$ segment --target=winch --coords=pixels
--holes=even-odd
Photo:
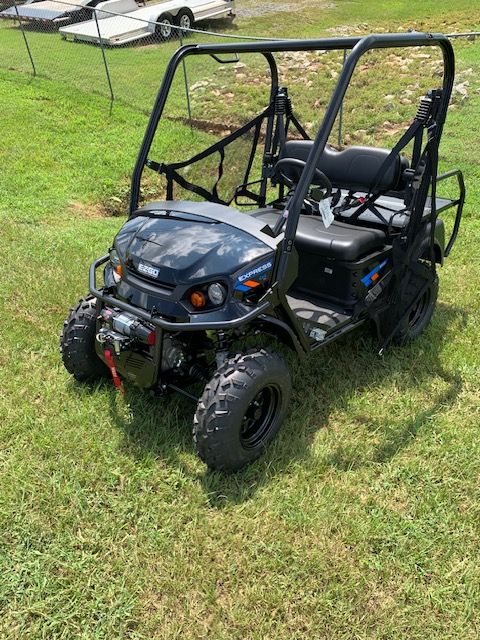
[[[108,344],[113,346],[114,350],[117,355],[123,350],[129,347],[132,342],[136,340],[148,346],[154,346],[156,339],[156,333],[154,329],[138,320],[134,315],[124,312],[119,312],[105,307],[99,317],[99,320],[103,325],[96,334],[96,340],[102,344]]]

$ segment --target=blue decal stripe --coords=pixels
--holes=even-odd
[[[235,290],[245,292],[250,290],[250,287],[246,286],[242,284],[238,284],[235,286]]]
[[[361,281],[365,286],[369,286],[372,282],[371,278],[374,274],[378,272],[387,264],[388,260],[388,258],[378,265],[371,271],[362,278]]]

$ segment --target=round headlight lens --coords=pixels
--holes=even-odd
[[[225,301],[226,295],[226,291],[225,287],[218,283],[213,283],[209,285],[207,292],[210,301],[213,305],[217,306],[221,305]]]

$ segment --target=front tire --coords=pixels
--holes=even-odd
[[[198,403],[194,419],[193,435],[197,453],[209,468],[228,472],[238,471],[258,458],[265,450],[280,428],[286,415],[291,393],[291,379],[289,370],[283,359],[276,352],[260,349],[237,355],[223,363],[207,385]]]
[[[95,349],[96,323],[98,315],[97,299],[90,295],[81,299],[77,305],[70,312],[66,320],[60,338],[60,346],[63,363],[68,372],[73,375],[75,379],[81,382],[92,381],[106,376],[108,372],[107,368],[97,355]]]

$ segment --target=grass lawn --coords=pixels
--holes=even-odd
[[[85,91],[41,76],[32,81],[27,74],[0,69],[0,210],[3,263],[0,279],[0,638],[13,639],[271,639],[477,639],[480,634],[480,408],[480,342],[479,190],[480,43],[455,43],[459,70],[469,79],[469,99],[453,104],[441,148],[442,168],[460,166],[467,178],[468,198],[461,235],[441,275],[440,301],[430,328],[415,345],[378,355],[367,333],[349,335],[294,370],[295,390],[290,416],[274,445],[260,461],[234,477],[207,472],[193,452],[190,433],[192,405],[181,397],[158,401],[129,387],[123,400],[109,383],[88,388],[74,383],[61,366],[57,337],[67,310],[86,291],[88,264],[106,250],[123,219],[101,215],[122,202],[146,122],[144,113],[119,101],[110,117],[105,98],[88,92],[88,75],[81,78]],[[447,1],[339,2],[332,9],[319,2],[299,11],[297,21],[287,12],[238,19],[239,31],[307,37],[344,24],[355,30],[408,26],[453,30],[477,27],[474,0]],[[351,136],[367,141],[389,138],[372,90],[367,96],[368,119],[355,96],[345,114]],[[172,121],[158,138],[157,153],[204,144],[210,137]],[[172,45],[150,50],[157,84]],[[140,54],[131,49],[115,52],[128,79]],[[1,28],[0,61],[11,52],[12,30]],[[391,85],[377,76],[375,89],[398,94],[403,70]],[[302,96],[298,72],[297,100],[314,127],[314,110]],[[408,115],[401,105],[387,116],[391,124],[402,123]],[[86,56],[99,53],[95,48],[59,43]],[[253,107],[254,91],[246,87],[242,104]],[[153,83],[137,101],[151,102]],[[194,80],[205,70],[192,69]]]

